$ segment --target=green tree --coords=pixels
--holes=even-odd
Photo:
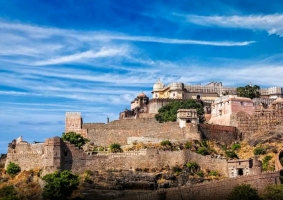
[[[155,115],[155,119],[160,122],[166,122],[171,121],[175,122],[177,119],[177,110],[180,109],[195,109],[197,110],[197,114],[199,118],[200,123],[202,123],[205,121],[204,114],[204,110],[202,104],[192,99],[189,99],[185,101],[175,101],[168,104],[162,107],[158,110],[158,114]]]
[[[265,148],[261,147],[256,147],[256,149],[255,147],[253,151],[254,155],[262,155],[266,154],[266,152]]]
[[[11,175],[15,175],[19,173],[21,170],[21,168],[19,167],[20,166],[12,162],[9,162],[8,166],[7,167],[7,171],[6,169],[7,174]]]
[[[121,152],[122,152],[121,145],[117,143],[114,143],[110,145],[110,151],[114,153]]]
[[[259,93],[260,88],[261,87],[257,85],[251,86],[253,85],[247,85],[244,87],[238,87],[236,90],[237,95],[241,97],[244,97],[251,98],[251,99],[260,97],[260,91]]]
[[[264,192],[262,196],[263,198],[261,199],[266,200],[283,200],[283,185],[270,185],[266,187]]]
[[[228,150],[229,151],[225,151],[226,156],[229,158],[233,159],[234,158],[238,158],[238,156],[234,151]]]
[[[85,138],[81,135],[74,132],[70,132],[66,133],[63,133],[62,136],[63,141],[68,141],[72,144],[73,144],[77,147],[82,148],[82,146],[86,144],[89,140],[86,138]]]
[[[16,196],[17,194],[17,193],[13,185],[8,185],[10,186],[5,186],[1,188],[0,189],[0,199],[3,200],[16,200],[20,199]]]
[[[243,184],[235,186],[231,192],[228,197],[228,200],[259,200],[260,198],[258,194],[256,189],[252,188],[251,187],[249,184]]]
[[[43,195],[44,199],[53,200],[58,200],[65,199],[71,195],[74,189],[75,190],[79,184],[79,178],[77,175],[73,175],[70,171],[66,170],[65,171],[59,172],[58,171],[51,174],[48,174],[43,177],[43,180],[47,183],[44,187],[42,195]]]

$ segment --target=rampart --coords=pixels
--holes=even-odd
[[[159,123],[153,118],[144,118],[142,119],[129,119],[119,120],[113,121],[107,124],[83,124],[83,128],[88,130],[88,137],[95,145],[104,146],[109,146],[110,144],[115,142],[123,145],[127,143],[127,137],[144,137],[174,140],[185,140],[183,139],[192,140],[200,140],[201,138],[196,124],[187,124],[188,127],[180,128],[178,123],[176,122]]]
[[[232,114],[231,117],[231,126],[234,126],[238,128],[240,134],[242,134],[242,137],[246,139],[250,139],[254,137],[254,135],[258,134],[265,135],[272,134],[274,135],[279,134],[283,134],[283,110],[264,109],[262,110],[258,110],[252,115],[250,115],[244,112],[240,112]]]
[[[86,170],[105,170],[110,169],[133,170],[139,168],[158,169],[171,168],[177,165],[182,166],[189,161],[196,161],[203,169],[215,170],[225,176],[228,176],[227,167],[227,159],[222,159],[212,158],[209,156],[203,156],[188,150],[171,151],[167,151],[155,149],[149,149],[138,151],[133,151],[121,153],[98,153],[91,155],[86,153],[82,150],[67,142],[68,143],[63,142],[60,138],[56,137],[47,139],[44,144],[16,144],[13,149],[10,145],[5,166],[11,161],[19,165],[22,170],[28,170],[36,168],[42,168],[44,174],[53,172],[57,170],[71,170],[76,173],[82,173]]]
[[[228,126],[217,125],[209,124],[199,124],[199,128],[201,133],[202,133],[203,137],[210,140],[214,140],[219,142],[224,143],[228,145],[237,140],[240,139],[240,135],[239,135],[236,127]]]
[[[267,186],[273,184],[281,184],[279,179],[280,175],[280,171],[275,171],[273,172],[268,172],[257,175],[252,175],[237,177],[238,178],[225,179],[216,181],[206,182],[189,186],[184,186],[182,187],[169,189],[161,191],[154,192],[147,195],[139,196],[138,195],[125,198],[122,200],[139,199],[154,199],[175,200],[187,199],[210,200],[217,200],[221,199],[225,200],[234,187],[239,184],[250,184],[252,188],[256,188],[260,195]]]

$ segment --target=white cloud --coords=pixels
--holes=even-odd
[[[197,24],[205,26],[218,26],[223,27],[238,28],[251,29],[258,30],[262,30],[266,31],[270,34],[276,34],[280,36],[283,36],[283,14],[274,14],[272,15],[253,15],[241,16],[237,15],[229,16],[204,16],[190,15],[186,16],[187,21]]]

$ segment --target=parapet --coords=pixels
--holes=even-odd
[[[66,112],[66,116],[81,116],[81,112]]]

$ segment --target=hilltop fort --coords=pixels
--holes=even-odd
[[[108,146],[114,142],[129,147],[137,143],[150,144],[148,148],[137,150],[130,150],[119,153],[108,153],[104,151],[92,151],[80,149],[58,137],[50,138],[43,143],[29,144],[20,137],[9,144],[6,165],[10,162],[18,163],[23,171],[38,168],[43,169],[43,174],[51,173],[57,170],[70,170],[76,173],[82,173],[88,170],[96,171],[103,170],[129,170],[134,171],[141,168],[146,169],[153,169],[157,171],[174,168],[190,161],[195,161],[204,169],[217,171],[224,177],[237,179],[226,179],[212,184],[208,183],[201,186],[197,185],[190,188],[195,191],[200,191],[203,186],[207,189],[207,194],[199,194],[200,199],[209,197],[216,192],[219,197],[225,198],[233,186],[238,183],[249,183],[261,191],[268,184],[279,183],[280,171],[262,173],[262,162],[256,157],[230,160],[222,156],[201,155],[192,150],[179,148],[173,151],[166,151],[159,148],[153,148],[154,144],[167,140],[178,143],[202,141],[204,139],[218,142],[227,146],[237,141],[245,140],[255,145],[266,139],[270,142],[276,140],[283,135],[283,92],[281,87],[273,87],[260,90],[261,98],[252,99],[236,96],[236,88],[224,87],[221,82],[212,82],[204,86],[200,85],[186,85],[182,83],[172,83],[166,86],[159,80],[153,87],[151,100],[143,93],[139,94],[130,104],[131,108],[120,113],[119,119],[108,123],[83,123],[81,112],[66,112],[65,117],[65,132],[75,132],[89,139],[92,146]],[[195,109],[179,109],[177,116],[177,122],[160,123],[155,120],[154,116],[162,106],[174,101],[182,101],[188,99],[194,99],[204,106],[207,123],[200,125]],[[279,160],[282,154],[280,150],[275,159],[275,170],[280,170],[282,167]],[[176,191],[168,189],[168,198],[174,196]],[[222,187],[220,191],[214,189],[218,187]]]

